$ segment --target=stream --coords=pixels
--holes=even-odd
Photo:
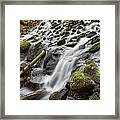
[[[66,85],[68,82],[72,73],[77,70],[83,70],[85,65],[86,61],[93,60],[94,60],[99,69],[100,65],[100,50],[93,52],[95,53],[89,52],[88,52],[93,44],[97,42],[97,41],[100,37],[100,24],[99,20],[42,20],[39,24],[32,29],[31,30],[28,34],[20,36],[20,41],[27,40],[30,44],[30,49],[26,51],[21,53],[20,58],[20,64],[25,63],[30,63],[42,50],[46,50],[46,54],[45,57],[34,64],[32,69],[29,74],[29,78],[31,82],[32,83],[40,85],[37,91],[45,90],[46,92],[44,95],[39,97],[38,99],[43,100],[49,100],[50,95],[55,92],[57,91],[66,90]],[[23,97],[32,93],[36,91],[36,88],[35,90],[30,88],[30,87],[23,85],[25,86],[21,86],[20,91],[20,95]],[[69,25],[71,25],[71,29],[66,29],[69,28]],[[68,99],[72,99],[69,97],[65,98]],[[90,80],[93,82],[95,81]]]

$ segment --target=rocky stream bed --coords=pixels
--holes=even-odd
[[[100,20],[21,20],[20,25],[21,29],[20,30],[20,99],[23,100],[100,100]]]

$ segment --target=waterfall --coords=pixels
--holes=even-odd
[[[73,66],[75,62],[79,57],[77,56],[79,56],[86,51],[87,51],[87,48],[83,49],[79,49],[82,48],[79,46],[84,45],[85,45],[85,43],[89,40],[86,38],[82,39],[81,39],[79,43],[73,48],[70,49],[66,51],[64,55],[61,56],[59,61],[56,66],[51,76],[47,77],[46,80],[47,78],[46,82],[47,81],[45,85],[45,88],[47,88],[47,90],[52,92],[57,91],[58,91],[63,88],[65,84],[68,80],[70,77],[72,70]]]
[[[92,45],[98,41],[99,41],[99,37],[100,27],[99,22],[97,22],[89,20],[84,20],[83,23],[79,21],[73,20],[72,24],[70,20],[66,21],[64,20],[60,21],[56,20],[42,20],[39,24],[30,30],[28,34],[24,34],[20,36],[20,41],[27,40],[31,45],[29,49],[25,54],[21,53],[21,58],[23,57],[20,62],[21,64],[24,63],[29,63],[28,59],[30,55],[33,59],[40,51],[41,50],[45,49],[46,51],[46,57],[44,58],[33,66],[30,75],[29,75],[31,83],[28,87],[24,86],[20,88],[20,92],[21,96],[24,96],[30,93],[34,93],[34,89],[35,88],[31,89],[32,84],[34,87],[34,83],[39,85],[38,89],[42,90],[47,92],[44,96],[40,97],[40,100],[49,100],[49,96],[54,92],[63,90],[66,86],[66,84],[69,80],[71,75],[74,70],[83,68],[87,58],[88,56],[92,61],[92,59],[97,61],[94,62],[99,65],[100,58],[99,57],[99,52],[94,54],[90,53],[86,53],[92,46]],[[67,29],[67,23],[70,23],[71,26],[70,29]],[[61,41],[61,40],[66,41],[60,45],[57,43]],[[95,35],[93,34],[96,33]],[[80,41],[79,39],[80,36]]]

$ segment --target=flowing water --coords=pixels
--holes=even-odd
[[[43,84],[43,86],[42,87],[46,89],[46,90],[50,93],[40,99],[43,100],[48,99],[51,93],[58,91],[65,87],[65,86],[69,79],[75,63],[80,57],[82,55],[89,50],[90,47],[89,42],[91,38],[90,38],[82,37],[79,42],[73,47],[67,47],[63,45],[62,44],[63,49],[65,47],[64,51],[61,55],[57,64],[52,74],[50,75],[46,75],[40,74],[40,70],[42,73],[43,67],[39,68],[38,71],[38,76],[35,76],[35,79],[33,81],[36,79],[39,84]],[[46,23],[40,31],[38,31],[38,29],[40,25],[36,26],[38,27],[28,35],[26,35],[23,37],[21,37],[21,40],[28,38],[39,33],[36,32],[48,31],[46,32],[52,31],[52,32],[54,31],[50,29],[51,24],[47,21],[46,22]],[[43,44],[47,49],[46,48],[47,52],[50,48],[55,50],[56,46],[54,41],[51,47],[49,46],[50,42],[47,38],[51,37],[48,35],[46,35],[46,40],[45,40],[42,42]],[[30,90],[26,88],[22,88],[21,91],[21,95],[23,95],[30,92]],[[85,32],[90,31],[91,31],[91,27],[95,27],[97,23],[95,23],[87,26]],[[73,35],[69,35],[66,39],[67,43],[73,37],[77,35],[76,33]],[[39,38],[41,38],[42,35],[39,34]],[[30,43],[33,45],[37,43],[37,42],[35,43]],[[56,41],[56,38],[52,39]],[[92,31],[97,31],[93,29]],[[84,33],[84,31],[80,31]],[[45,62],[43,62],[42,67],[44,63]],[[60,45],[59,49],[61,47]],[[81,62],[83,62],[82,59]],[[85,47],[82,47],[83,46]]]

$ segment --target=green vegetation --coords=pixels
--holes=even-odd
[[[98,43],[93,44],[91,48],[89,50],[90,53],[94,53],[100,49],[100,42],[96,42]]]
[[[90,77],[88,77],[85,73],[84,75],[84,71],[76,70],[78,71],[76,71],[71,75],[70,80],[70,89],[72,90],[81,91],[92,85],[92,83]]]
[[[27,40],[23,40],[21,41],[20,42],[20,52],[26,52],[29,48],[31,45]]]
[[[98,82],[100,81],[100,75],[98,67],[95,63],[91,62],[92,63],[88,63],[85,65],[84,72],[85,73],[90,77],[93,81]]]

